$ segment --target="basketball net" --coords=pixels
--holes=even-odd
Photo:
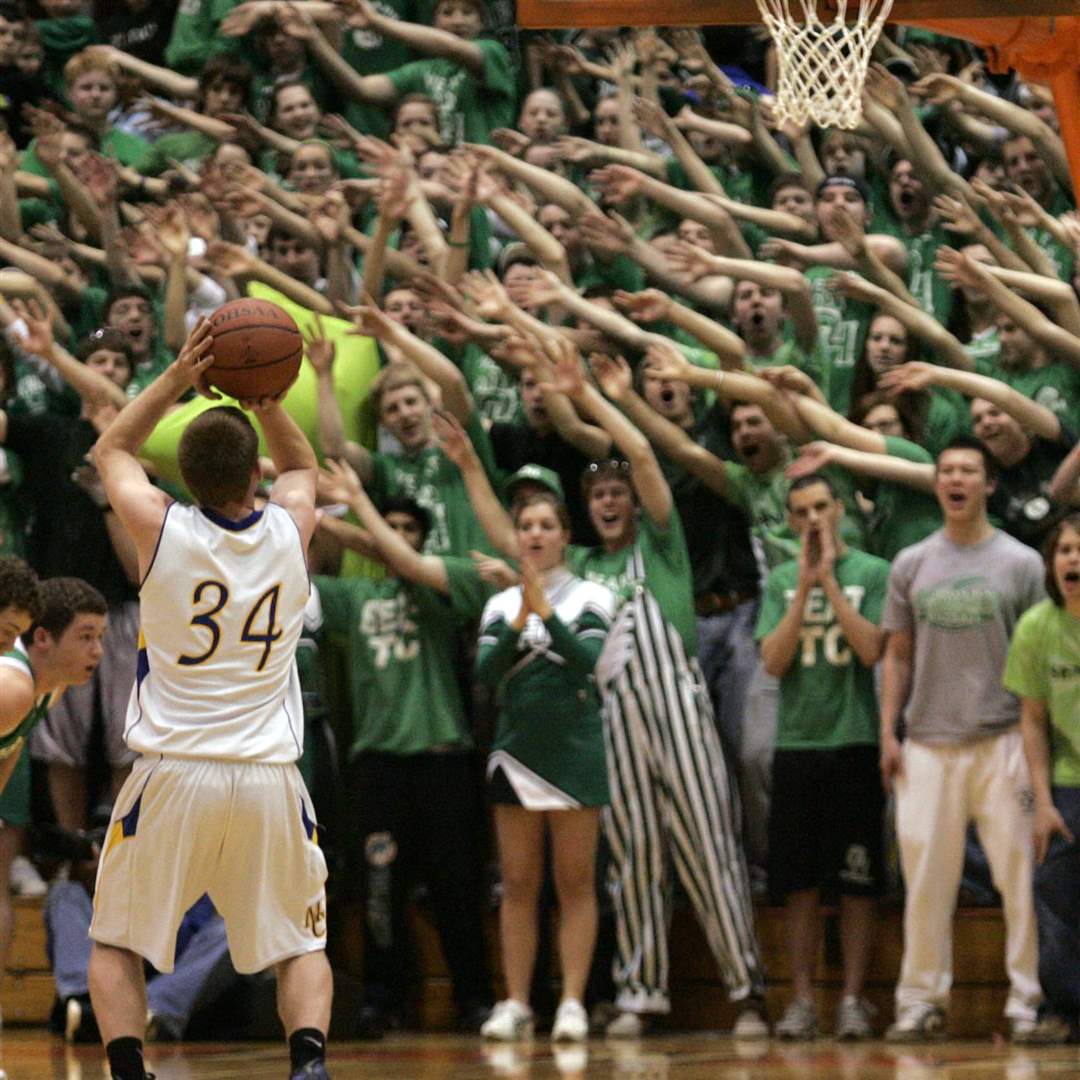
[[[893,4],[893,0],[855,0],[851,6],[858,9],[854,22],[847,23],[848,0],[835,0],[837,11],[832,21],[825,21],[819,16],[815,0],[756,0],[764,21],[776,46],[778,62],[777,94],[774,109],[778,121],[850,129],[858,126],[862,116],[862,96],[869,62]],[[802,13],[791,11],[798,6]]]

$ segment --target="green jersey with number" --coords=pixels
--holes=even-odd
[[[805,275],[810,284],[813,304],[818,320],[819,346],[824,360],[825,380],[822,388],[831,407],[845,417],[850,410],[852,382],[855,364],[863,350],[869,325],[876,311],[872,305],[847,299],[831,289],[829,283],[835,271],[828,267],[814,266],[806,270]]]
[[[942,526],[942,513],[936,498],[932,495],[900,483],[881,480],[877,482],[873,492],[874,510],[867,523],[868,547],[871,553],[889,561],[903,548],[919,542]],[[934,458],[927,450],[903,438],[886,437],[886,454],[919,464],[933,464]]]
[[[493,589],[482,582],[470,560],[448,557],[443,560],[450,588],[448,597],[429,587],[391,577],[378,581],[360,578],[315,577],[323,607],[325,632],[344,645],[353,735],[348,752],[350,757],[367,750],[404,754],[420,753],[438,746],[472,746],[458,674],[462,626],[479,617]]]
[[[781,749],[825,749],[853,745],[872,745],[878,742],[878,714],[873,669],[862,663],[849,644],[828,597],[819,585],[809,591],[803,613],[799,644],[791,664],[781,678],[776,746]],[[884,560],[850,548],[835,562],[834,575],[848,603],[868,621],[879,625],[886,595],[890,565]],[[796,594],[799,571],[796,559],[775,568],[767,580],[756,630],[759,642],[778,627]]]

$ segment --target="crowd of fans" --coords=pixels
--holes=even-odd
[[[543,35],[515,33],[509,5],[482,0],[0,1],[0,555],[23,557],[41,579],[81,577],[99,593],[109,617],[92,679],[68,690],[27,739],[0,804],[0,972],[11,940],[8,876],[36,885],[20,848],[33,813],[71,837],[87,832],[130,768],[123,718],[136,672],[139,607],[135,555],[96,478],[90,449],[111,418],[170,362],[198,317],[253,289],[304,315],[313,442],[327,464],[302,667],[307,715],[306,773],[335,851],[332,897],[358,899],[364,922],[362,1037],[409,1023],[408,906],[420,887],[434,914],[462,1028],[513,1040],[553,1010],[555,1037],[638,1036],[669,1004],[667,938],[676,879],[696,912],[747,1037],[813,1038],[820,1028],[813,987],[821,896],[839,896],[845,962],[837,1037],[873,1034],[863,990],[879,900],[887,890],[886,792],[895,789],[896,833],[906,893],[904,962],[890,1039],[918,1042],[947,1031],[952,913],[966,860],[977,888],[982,847],[1007,918],[1008,1022],[1018,1042],[1075,1039],[1080,1015],[1079,801],[1080,520],[1065,515],[1080,502],[1080,221],[1052,100],[1044,87],[988,72],[974,47],[925,32],[888,28],[867,81],[860,129],[824,131],[775,122],[770,93],[776,56],[756,31],[618,30]],[[46,909],[58,991],[57,1026],[73,1039],[93,1035],[83,955],[94,864],[91,849],[62,872]],[[186,932],[194,976],[151,999],[156,1034],[182,1038],[197,1003],[232,989],[218,916],[197,904]],[[767,891],[786,906],[794,994],[782,1017],[768,1017],[751,900]],[[380,369],[365,392],[368,427],[344,410],[341,318],[377,344]],[[16,560],[0,561],[0,634],[62,639],[67,624],[43,627]],[[506,995],[495,1007],[482,930],[490,896],[498,897]],[[557,903],[562,1002],[547,1001],[549,907]],[[497,839],[498,888],[490,884],[482,750]]]

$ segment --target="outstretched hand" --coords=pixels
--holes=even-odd
[[[185,341],[174,363],[175,368],[199,394],[211,400],[221,400],[221,395],[207,382],[207,372],[214,362],[213,347],[213,339],[209,320],[201,316]]]

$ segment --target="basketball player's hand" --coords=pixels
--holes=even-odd
[[[1057,808],[1051,803],[1042,805],[1037,801],[1035,809],[1034,836],[1036,860],[1039,865],[1043,862],[1047,854],[1053,835],[1057,834],[1067,843],[1073,843],[1074,837]]]
[[[288,388],[275,395],[258,398],[248,398],[238,399],[238,404],[242,409],[259,414],[280,405],[288,393]]]
[[[189,335],[174,362],[174,366],[183,376],[189,385],[193,386],[201,395],[212,400],[221,400],[221,395],[211,387],[206,378],[206,373],[214,361],[210,321],[202,316]]]
[[[879,759],[883,785],[886,792],[891,792],[896,779],[903,774],[902,751],[901,744],[894,733],[890,732],[882,736]]]

